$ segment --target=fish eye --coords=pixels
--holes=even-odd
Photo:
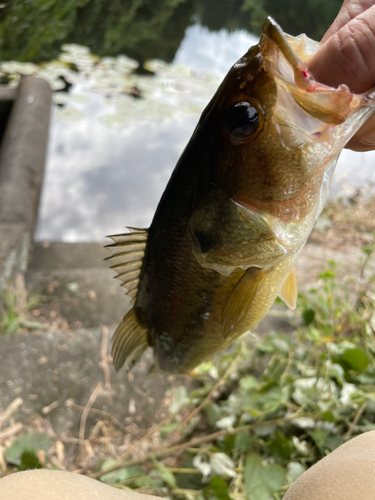
[[[257,108],[248,102],[244,101],[238,103],[227,111],[227,128],[232,139],[241,142],[254,134],[259,130],[261,123],[261,118]]]

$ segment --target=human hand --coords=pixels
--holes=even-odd
[[[335,20],[322,39],[323,46],[313,57],[309,63],[309,69],[317,81],[335,87],[341,84],[346,84],[354,93],[362,93],[375,86],[375,0],[345,0],[340,11]],[[346,147],[355,151],[366,151],[375,150],[375,113],[367,121],[349,142]]]

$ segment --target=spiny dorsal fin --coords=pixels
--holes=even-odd
[[[279,296],[291,310],[294,310],[296,306],[297,296],[297,292],[296,269],[295,265],[284,282],[280,291]]]
[[[147,331],[139,323],[135,315],[133,307],[124,317],[122,321],[116,330],[113,337],[111,354],[113,359],[113,364],[117,372],[120,369],[125,362],[126,364],[127,371],[138,361],[143,353],[148,348]]]
[[[225,339],[239,323],[244,319],[250,308],[256,294],[260,288],[265,278],[265,271],[259,268],[251,267],[244,273],[234,287],[223,309],[221,318],[223,335]]]
[[[123,234],[109,236],[114,243],[106,247],[112,250],[113,254],[105,260],[110,260],[114,264],[110,267],[118,273],[116,277],[123,282],[121,286],[125,287],[127,290],[126,294],[134,301],[137,293],[138,282],[148,236],[147,229],[128,228],[132,232]]]

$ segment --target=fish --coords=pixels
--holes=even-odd
[[[259,43],[251,48],[232,67],[202,114],[196,127],[171,176],[148,229],[129,228],[129,232],[113,236],[111,263],[132,301],[132,306],[114,333],[112,344],[112,358],[116,371],[124,364],[130,370],[148,347],[152,346],[159,370],[169,373],[186,373],[232,344],[236,339],[259,323],[279,295],[292,310],[297,302],[296,261],[326,201],[338,156],[349,140],[375,110],[375,90],[357,96],[345,84],[334,89],[317,82],[308,69],[308,61],[321,45],[304,35],[293,37],[284,33],[278,24],[269,16],[264,22]]]

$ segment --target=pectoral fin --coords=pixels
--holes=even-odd
[[[295,265],[284,282],[281,289],[279,296],[285,303],[290,309],[294,310],[296,306],[297,296],[297,291],[296,270]]]
[[[266,275],[265,271],[259,268],[252,267],[246,270],[246,271],[234,287],[223,310],[221,318],[222,322],[222,331],[225,339],[232,331],[244,318],[248,312],[258,291],[262,285]]]
[[[117,372],[125,362],[128,371],[139,359],[148,346],[147,331],[139,323],[135,315],[133,307],[124,317],[122,321],[116,330],[113,337],[111,354],[113,359],[113,364]]]

